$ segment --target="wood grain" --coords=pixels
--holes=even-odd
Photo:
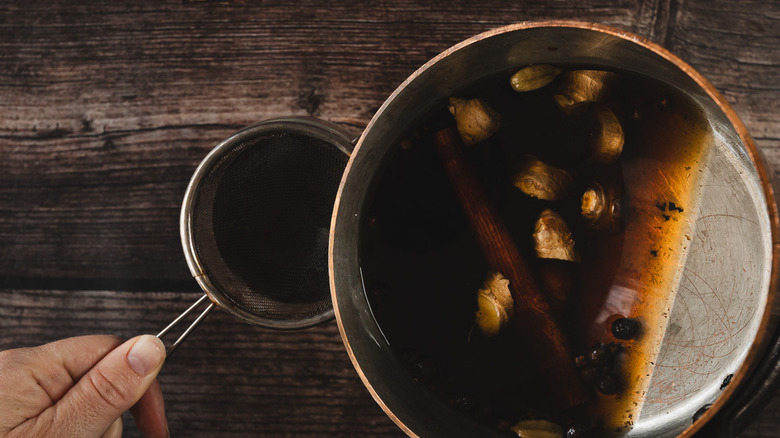
[[[403,436],[399,429],[383,414],[362,385],[346,356],[335,322],[331,322],[309,330],[280,332],[247,325],[218,310],[210,315],[166,363],[159,379],[164,389],[170,428],[177,435],[197,437],[241,437],[252,431],[261,431],[263,436]],[[5,334],[0,341],[0,350],[37,344],[69,336],[102,333],[114,334],[127,338],[143,333],[156,333],[199,297],[199,293],[31,290],[1,290],[0,295],[0,331]],[[138,436],[133,426],[127,426],[127,436]]]
[[[423,63],[449,46],[479,32],[516,21],[553,18],[595,21],[634,31],[669,48],[711,80],[741,116],[775,170],[780,170],[780,3],[771,1],[588,0],[580,1],[484,1],[416,2],[410,1],[256,2],[219,0],[87,2],[1,0],[0,11],[0,331],[0,349],[31,345],[67,336],[90,333],[114,333],[126,337],[142,332],[155,332],[200,294],[186,269],[178,236],[179,205],[192,170],[215,144],[246,124],[281,115],[310,115],[331,120],[359,133],[392,90]],[[166,365],[161,376],[174,436],[403,436],[365,391],[346,357],[334,323],[301,332],[273,332],[244,325],[219,312],[211,316]],[[780,399],[776,398],[743,437],[774,437],[780,422]],[[128,420],[125,436],[140,436]]]

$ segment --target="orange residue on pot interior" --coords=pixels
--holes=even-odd
[[[625,354],[621,366],[622,385],[617,395],[599,395],[596,412],[606,430],[630,428],[639,416],[668,322],[693,230],[700,178],[705,170],[704,163],[712,142],[711,128],[700,109],[685,96],[655,98],[653,105],[641,105],[642,97],[627,103],[627,107],[636,109],[627,119],[626,148],[622,161],[625,194],[623,202],[625,229],[623,233],[605,239],[596,246],[592,263],[599,263],[599,268],[583,268],[584,296],[601,297],[597,300],[583,301],[580,319],[591,327],[585,342],[618,342],[611,333],[611,324],[619,315],[636,319],[640,324],[639,336],[623,342]]]

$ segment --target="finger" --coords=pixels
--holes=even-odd
[[[101,359],[107,354],[123,343],[120,337],[109,335],[89,335],[76,337],[68,338],[46,344],[40,347],[47,353],[52,355],[77,381],[79,379]]]
[[[33,348],[20,348],[0,352],[0,436],[4,436],[5,431],[15,428],[24,423],[29,419],[36,417],[48,407],[52,405],[51,399],[38,383],[31,370],[39,363],[38,357]]]
[[[101,436],[115,420],[138,401],[151,385],[160,369],[165,357],[165,350],[161,341],[154,336],[146,335],[129,340],[110,352],[82,377],[74,387],[64,395],[60,401],[40,415],[37,424],[50,425],[57,425],[57,430],[49,432],[58,436],[77,436],[82,437]]]
[[[35,347],[22,348],[0,352],[0,393],[5,396],[0,398],[0,419],[3,424],[18,426],[39,415],[58,401],[75,383],[84,373],[121,342],[118,338],[111,336],[85,336],[62,340]]]
[[[38,384],[44,389],[51,399],[52,403],[57,402],[89,370],[107,354],[122,343],[121,339],[115,336],[103,335],[93,335],[70,338],[57,341],[34,348],[38,363],[47,364],[44,369],[32,368],[33,372]]]
[[[165,438],[169,436],[168,424],[165,414],[163,395],[159,384],[156,379],[152,384],[149,389],[141,398],[130,410],[134,418],[139,431],[147,438]]]
[[[112,423],[102,436],[102,438],[121,438],[123,431],[123,421],[121,415]]]

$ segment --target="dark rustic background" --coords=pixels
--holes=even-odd
[[[469,36],[504,24],[531,19],[579,19],[617,26],[649,38],[677,54],[712,81],[734,107],[776,170],[780,168],[780,2],[766,1],[597,0],[504,2],[480,0],[436,2],[390,1],[151,1],[85,2],[49,0],[0,1],[0,349],[37,344],[68,336],[111,332],[124,337],[157,331],[201,294],[184,262],[178,235],[178,211],[187,182],[198,163],[215,144],[246,124],[281,115],[309,115],[337,122],[359,133],[392,90],[427,59]],[[301,332],[277,332],[249,326],[217,311],[186,341],[159,376],[166,396],[168,415],[173,436],[403,436],[362,387],[344,351],[335,322]],[[775,437],[780,435],[780,398],[776,397],[742,437]],[[125,436],[139,436],[135,427],[128,423]]]

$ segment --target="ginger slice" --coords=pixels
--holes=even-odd
[[[484,101],[480,99],[464,99],[450,96],[449,103],[450,101],[449,110],[455,119],[458,131],[464,144],[469,145],[473,145],[488,139],[498,131],[501,125],[501,116]]]
[[[540,215],[535,225],[535,230],[533,236],[537,256],[541,259],[555,259],[576,262],[580,261],[580,257],[575,247],[575,242],[572,234],[563,218],[556,212],[550,209],[545,209]]]
[[[535,158],[529,157],[522,163],[521,169],[513,177],[513,185],[518,188],[527,195],[543,200],[548,200],[552,201],[561,199],[566,196],[574,182],[574,178],[569,171],[549,165]]]
[[[500,272],[489,273],[482,287],[478,290],[477,297],[478,309],[476,313],[476,321],[479,328],[486,336],[496,336],[500,331],[511,319],[514,314],[514,302],[509,289],[509,280],[504,277]]]
[[[582,112],[588,104],[603,101],[609,92],[609,84],[614,81],[617,76],[614,72],[591,70],[577,70],[567,72],[562,75],[561,82],[558,92],[553,98],[560,108],[567,114],[577,114]]]

